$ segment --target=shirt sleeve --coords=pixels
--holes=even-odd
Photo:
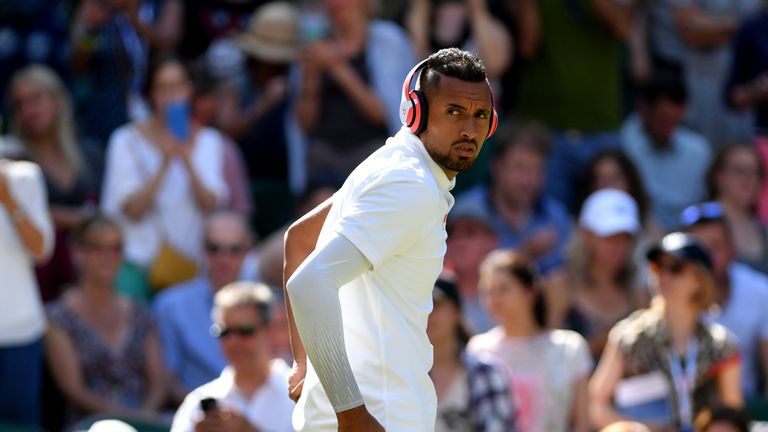
[[[574,350],[573,353],[572,363],[573,371],[573,381],[575,381],[591,374],[593,367],[593,360],[586,340],[580,335],[578,333],[572,332],[571,338]]]
[[[392,256],[407,249],[422,237],[424,232],[434,223],[435,212],[438,207],[438,197],[427,185],[415,180],[404,179],[378,183],[364,189],[356,199],[346,204],[335,231],[350,240],[375,268]]]
[[[11,188],[12,192],[17,203],[23,211],[25,215],[34,226],[40,233],[43,239],[43,258],[49,257],[52,251],[54,243],[54,230],[48,205],[47,192],[40,167],[36,164],[28,162],[24,162],[22,174],[16,177]]]
[[[157,317],[156,324],[159,338],[162,348],[163,356],[166,366],[170,372],[178,377],[181,363],[181,354],[179,346],[180,341],[180,337],[176,334],[172,319],[174,314],[170,307],[170,303],[166,299],[161,293],[161,297],[156,299],[153,307],[155,316]]]
[[[363,399],[349,363],[344,338],[341,307],[338,292],[339,288],[362,274],[369,268],[370,264],[351,242],[338,234],[325,245],[318,248],[303,262],[287,282],[287,287],[295,321],[308,357],[335,411],[340,412],[362,405]]]
[[[187,396],[179,407],[174,415],[171,428],[171,432],[195,432],[195,423],[203,416],[199,406],[201,397],[196,390],[187,395]]]
[[[224,148],[223,137],[216,131],[207,129],[200,133],[199,141],[196,143],[197,147],[193,153],[192,162],[198,176],[207,189],[216,196],[217,204],[222,205],[227,202],[229,196],[229,192],[224,174]]]
[[[136,159],[137,155],[131,153],[130,145],[136,144],[130,140],[131,134],[127,128],[121,128],[114,132],[111,137],[108,146],[105,165],[105,170],[102,188],[102,209],[105,213],[123,220],[122,207],[127,198],[141,188],[143,182],[142,177],[149,177],[145,167],[138,166]]]

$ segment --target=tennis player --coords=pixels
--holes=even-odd
[[[432,307],[432,289],[443,264],[446,236],[445,221],[454,201],[451,193],[457,173],[470,169],[487,138],[493,133],[498,122],[484,66],[474,54],[451,47],[437,52],[414,67],[404,81],[400,116],[404,127],[352,172],[339,191],[331,198],[293,224],[286,233],[284,273],[295,365],[289,382],[291,397],[298,398],[292,425],[299,431],[386,431],[395,432],[433,431],[436,414],[436,394],[428,373],[432,365],[432,349],[426,334],[427,319]]]

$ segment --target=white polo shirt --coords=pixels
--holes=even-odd
[[[339,293],[347,354],[355,377],[368,409],[389,432],[433,431],[436,417],[436,399],[434,387],[428,375],[432,365],[432,348],[426,333],[427,318],[432,309],[432,287],[442,268],[446,245],[445,221],[454,201],[450,191],[454,184],[428,154],[420,140],[404,127],[354,170],[337,193],[318,240],[317,247],[321,249],[335,231],[349,239],[372,264],[371,270],[341,288]],[[293,425],[299,431],[337,431],[335,413],[310,362],[301,397],[294,412]]]
[[[263,385],[256,390],[250,398],[246,398],[238,389],[234,381],[234,372],[230,366],[226,367],[218,378],[194,390],[188,394],[174,416],[171,432],[194,432],[196,422],[205,417],[200,407],[200,401],[205,398],[215,398],[219,407],[233,411],[245,416],[249,423],[263,432],[288,432],[293,431],[291,424],[291,415],[294,405],[293,401],[288,397],[287,386],[288,366],[282,359],[275,359],[272,363],[269,376]]]

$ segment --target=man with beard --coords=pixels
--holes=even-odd
[[[286,233],[284,278],[287,282],[288,307],[295,364],[289,383],[291,396],[298,399],[293,426],[300,431],[374,431],[433,430],[436,416],[436,394],[428,373],[432,365],[432,351],[426,332],[427,319],[432,307],[432,287],[442,268],[446,236],[445,221],[454,201],[451,192],[457,174],[470,168],[487,138],[494,132],[497,120],[484,66],[475,55],[453,48],[439,51],[412,69],[404,81],[400,116],[404,127],[353,171],[337,194],[294,223]]]
[[[551,140],[548,131],[536,123],[520,123],[507,128],[494,140],[495,147],[491,165],[491,176],[490,185],[478,185],[458,196],[454,212],[459,214],[471,211],[476,214],[484,214],[483,219],[490,221],[499,238],[498,247],[515,249],[524,252],[535,260],[542,273],[549,276],[564,265],[564,248],[571,235],[571,217],[563,204],[543,192],[546,177],[546,166]]]

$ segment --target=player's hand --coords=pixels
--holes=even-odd
[[[306,373],[306,363],[294,361],[292,369],[289,375],[288,383],[289,387],[289,396],[294,402],[298,401],[303,389],[304,381]]]
[[[384,432],[385,430],[381,424],[368,412],[365,404],[351,409],[337,413],[338,427],[338,432]]]

